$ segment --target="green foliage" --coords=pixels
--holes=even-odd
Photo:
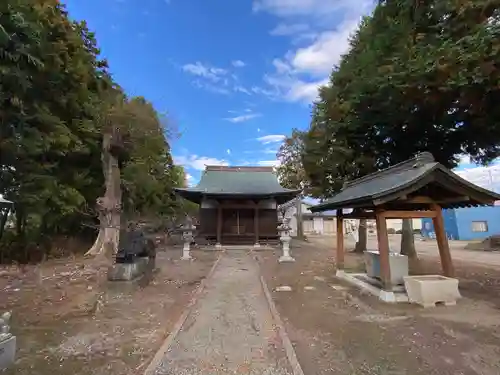
[[[285,159],[281,170],[309,185],[316,196],[327,197],[338,191],[345,180],[353,179],[407,159],[422,151],[431,151],[438,161],[451,168],[456,167],[460,154],[469,154],[474,161],[486,164],[500,155],[500,127],[498,123],[500,107],[496,104],[500,98],[500,0],[437,0],[425,1],[403,0],[380,1],[372,16],[364,18],[350,42],[350,50],[333,69],[329,84],[320,90],[320,98],[314,105],[310,127],[301,138],[301,161],[304,174],[296,174],[298,168]]]
[[[125,209],[138,215],[154,212],[160,215],[171,215],[179,206],[174,197],[172,188],[183,184],[184,175],[173,164],[170,147],[165,133],[169,131],[168,125],[145,98],[128,98],[107,72],[107,63],[100,58],[95,35],[89,31],[85,22],[72,21],[58,0],[7,0],[0,3],[0,193],[15,202],[16,226],[17,236],[35,238],[59,234],[76,234],[84,230],[86,224],[95,223],[96,217],[92,210],[98,197],[103,195],[104,185],[101,162],[102,134],[112,128],[118,128],[125,139],[125,161],[122,167]]]

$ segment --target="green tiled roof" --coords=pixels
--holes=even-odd
[[[335,209],[361,207],[366,208],[377,205],[376,201],[385,198],[388,202],[393,195],[396,199],[395,194],[408,194],[421,188],[433,180],[446,181],[447,189],[454,189],[458,192],[466,192],[478,198],[478,200],[462,204],[458,201],[455,206],[479,205],[492,203],[496,200],[500,199],[500,195],[468,182],[436,161],[430,153],[424,152],[409,160],[386,169],[346,183],[342,190],[337,195],[309,209],[313,212],[318,212]]]
[[[209,167],[202,174],[200,181],[196,187],[175,189],[178,194],[190,200],[197,201],[203,196],[219,196],[264,197],[281,196],[287,200],[291,199],[297,195],[300,191],[283,188],[279,183],[276,175],[271,167]]]

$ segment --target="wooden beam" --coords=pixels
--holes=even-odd
[[[436,215],[435,211],[406,211],[392,210],[388,210],[386,211],[382,211],[379,215],[383,216],[385,219],[412,218],[432,218],[436,216]]]
[[[398,202],[401,201],[401,203],[420,204],[431,204],[436,202],[431,198],[426,196],[418,196],[410,197],[404,196],[399,199]]]
[[[376,220],[377,236],[379,254],[380,266],[380,273],[383,289],[387,291],[392,291],[391,274],[389,259],[389,243],[387,229],[386,218],[384,215],[385,212],[377,212]]]
[[[448,277],[454,277],[454,269],[447,237],[442,212],[442,208],[436,204],[432,206],[436,213],[436,215],[433,219],[434,229],[435,229],[436,239],[438,246],[443,272],[444,275]]]
[[[218,207],[217,218],[217,244],[221,244],[222,225],[222,207],[220,206]]]
[[[400,199],[401,203],[420,204],[442,204],[460,202],[467,201],[471,200],[469,196],[462,196],[454,197],[439,199],[436,200],[426,196],[416,196],[407,198],[409,197],[402,198]]]
[[[336,235],[337,242],[336,249],[336,266],[337,270],[344,270],[344,234],[342,210],[337,210],[336,215],[337,232]]]
[[[426,211],[398,210],[389,210],[385,211],[380,211],[379,214],[383,216],[387,219],[410,218],[432,218],[435,216],[435,212],[430,210]],[[348,214],[343,215],[344,218],[357,219],[376,219],[377,214],[374,212],[359,211]]]
[[[355,212],[343,215],[343,218],[348,219],[375,219],[376,215],[375,212],[357,211],[359,212]]]
[[[257,205],[254,210],[254,223],[255,241],[256,246],[259,242],[259,211]]]

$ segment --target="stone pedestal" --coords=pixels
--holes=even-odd
[[[108,268],[108,281],[129,281],[133,280],[141,275],[145,273],[148,268],[149,264],[149,257],[141,257],[130,263],[116,263]]]
[[[11,336],[6,339],[0,341],[0,371],[4,370],[8,368],[13,364],[15,360],[16,346],[16,336],[9,335]]]
[[[16,337],[10,333],[10,326],[9,324],[11,316],[11,312],[6,312],[1,315],[0,320],[0,371],[4,370],[8,368],[13,364],[15,360],[16,346]]]
[[[260,243],[255,243],[254,246],[255,249],[257,249],[261,247]]]
[[[215,249],[218,250],[222,250],[222,245],[220,243],[216,243],[215,245]]]

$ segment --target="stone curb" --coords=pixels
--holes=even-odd
[[[296,354],[290,339],[289,339],[282,321],[274,303],[268,287],[262,275],[260,277],[261,285],[265,295],[273,318],[278,328],[278,332],[281,340],[284,347],[287,358],[292,368],[293,375],[304,375],[304,373],[297,358]]]
[[[154,375],[155,371],[160,365],[162,360],[167,352],[180,331],[181,331],[183,325],[190,313],[193,307],[197,301],[199,297],[205,288],[208,281],[212,276],[219,262],[223,255],[223,251],[217,259],[207,275],[205,279],[203,279],[191,298],[189,303],[180,317],[177,321],[172,330],[145,370],[143,374],[146,375]]]

